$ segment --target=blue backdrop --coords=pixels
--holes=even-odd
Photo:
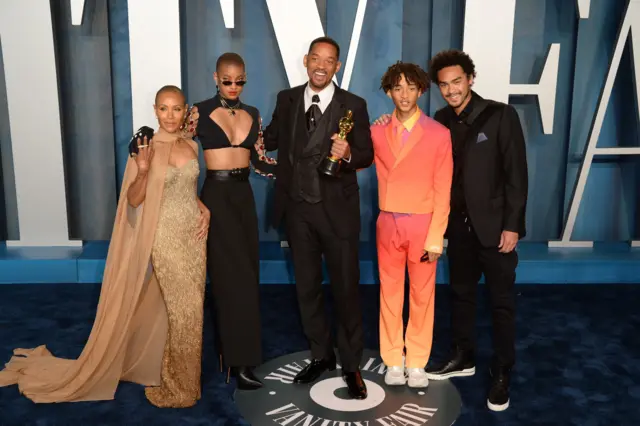
[[[537,83],[550,43],[561,43],[561,51],[553,135],[543,134],[535,97],[512,97],[510,101],[517,109],[526,135],[530,183],[527,223],[529,241],[545,241],[559,238],[588,135],[626,5],[626,0],[592,0],[589,20],[579,20],[575,0],[517,0],[511,83]],[[132,131],[127,18],[127,0],[98,0],[86,3],[83,26],[72,27],[68,1],[53,2],[63,117],[65,160],[69,198],[71,237],[88,240],[109,239],[117,194],[127,155],[127,143]],[[259,108],[268,125],[278,91],[289,86],[265,2],[260,0],[236,0],[235,30],[225,28],[218,0],[180,0],[184,87],[190,103],[212,96],[215,92],[212,74],[217,56],[226,51],[241,53],[247,64],[249,82],[242,100]],[[426,65],[431,56],[444,48],[462,48],[465,0],[369,0],[349,90],[367,99],[371,119],[393,109],[388,98],[378,88],[381,75],[389,65],[400,59]],[[590,174],[573,239],[622,240],[638,236],[639,224],[638,205],[640,168],[636,158],[597,158]],[[638,146],[638,123],[630,50],[626,48],[598,146]],[[346,58],[357,4],[355,0],[317,0],[325,31],[342,45]],[[372,241],[377,210],[377,190],[373,168],[359,173],[363,221],[361,240]],[[277,241],[281,236],[267,225],[273,182],[256,176],[252,178],[261,224],[261,241]],[[10,194],[5,194],[0,220],[7,223],[5,235],[15,233],[14,203]],[[420,106],[431,115],[444,104],[436,89],[420,99]],[[0,140],[8,140],[6,103],[0,100]],[[0,77],[0,95],[4,94],[4,79]]]

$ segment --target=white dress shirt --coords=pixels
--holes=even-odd
[[[323,115],[333,98],[335,91],[335,86],[333,82],[330,84],[319,92],[313,91],[308,83],[306,87],[304,93],[304,108],[305,112],[308,111],[312,104],[313,104],[312,99],[314,95],[318,95],[321,101],[317,103]],[[348,158],[343,158],[343,161],[350,162],[351,158],[350,154]]]
[[[323,115],[333,98],[335,91],[335,86],[333,82],[319,92],[313,91],[308,83],[304,93],[305,113],[311,107],[312,103],[312,97],[317,94],[321,100],[318,105]]]

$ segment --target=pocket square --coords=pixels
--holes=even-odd
[[[476,143],[479,143],[488,140],[487,136],[482,132],[478,134]]]

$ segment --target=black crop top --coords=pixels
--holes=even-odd
[[[252,123],[250,131],[244,141],[238,145],[232,145],[224,131],[217,123],[210,118],[210,114],[217,108],[224,108],[221,103],[219,94],[214,97],[196,104],[200,117],[197,124],[196,133],[199,140],[202,146],[203,150],[227,148],[243,148],[252,150],[258,138],[260,124],[258,119],[260,119],[258,110],[254,107],[245,104],[239,101],[234,102],[225,99],[229,105],[233,106],[239,104],[239,109],[248,113],[252,119]]]
[[[254,145],[261,136],[261,127],[259,113],[256,108],[241,103],[239,108],[247,112],[253,119],[252,126],[245,140],[237,146],[232,145],[224,132],[209,116],[216,108],[223,107],[217,94],[215,97],[196,104],[200,117],[197,121],[196,136],[202,145],[203,150],[232,147],[249,149],[251,163],[256,173],[269,178],[275,178],[277,160],[267,156],[263,149],[259,151],[255,149]],[[137,152],[137,138],[146,136],[150,139],[154,134],[154,129],[143,125],[132,137],[129,146],[129,151],[132,156]],[[189,120],[196,121],[190,117],[191,111],[185,120],[185,127],[190,128]],[[186,138],[193,134],[193,129],[189,128]]]

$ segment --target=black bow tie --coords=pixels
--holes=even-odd
[[[314,132],[320,119],[321,119],[322,113],[318,105],[320,99],[318,95],[314,94],[312,97],[312,103],[311,107],[307,110],[306,114],[307,128],[310,133]]]

